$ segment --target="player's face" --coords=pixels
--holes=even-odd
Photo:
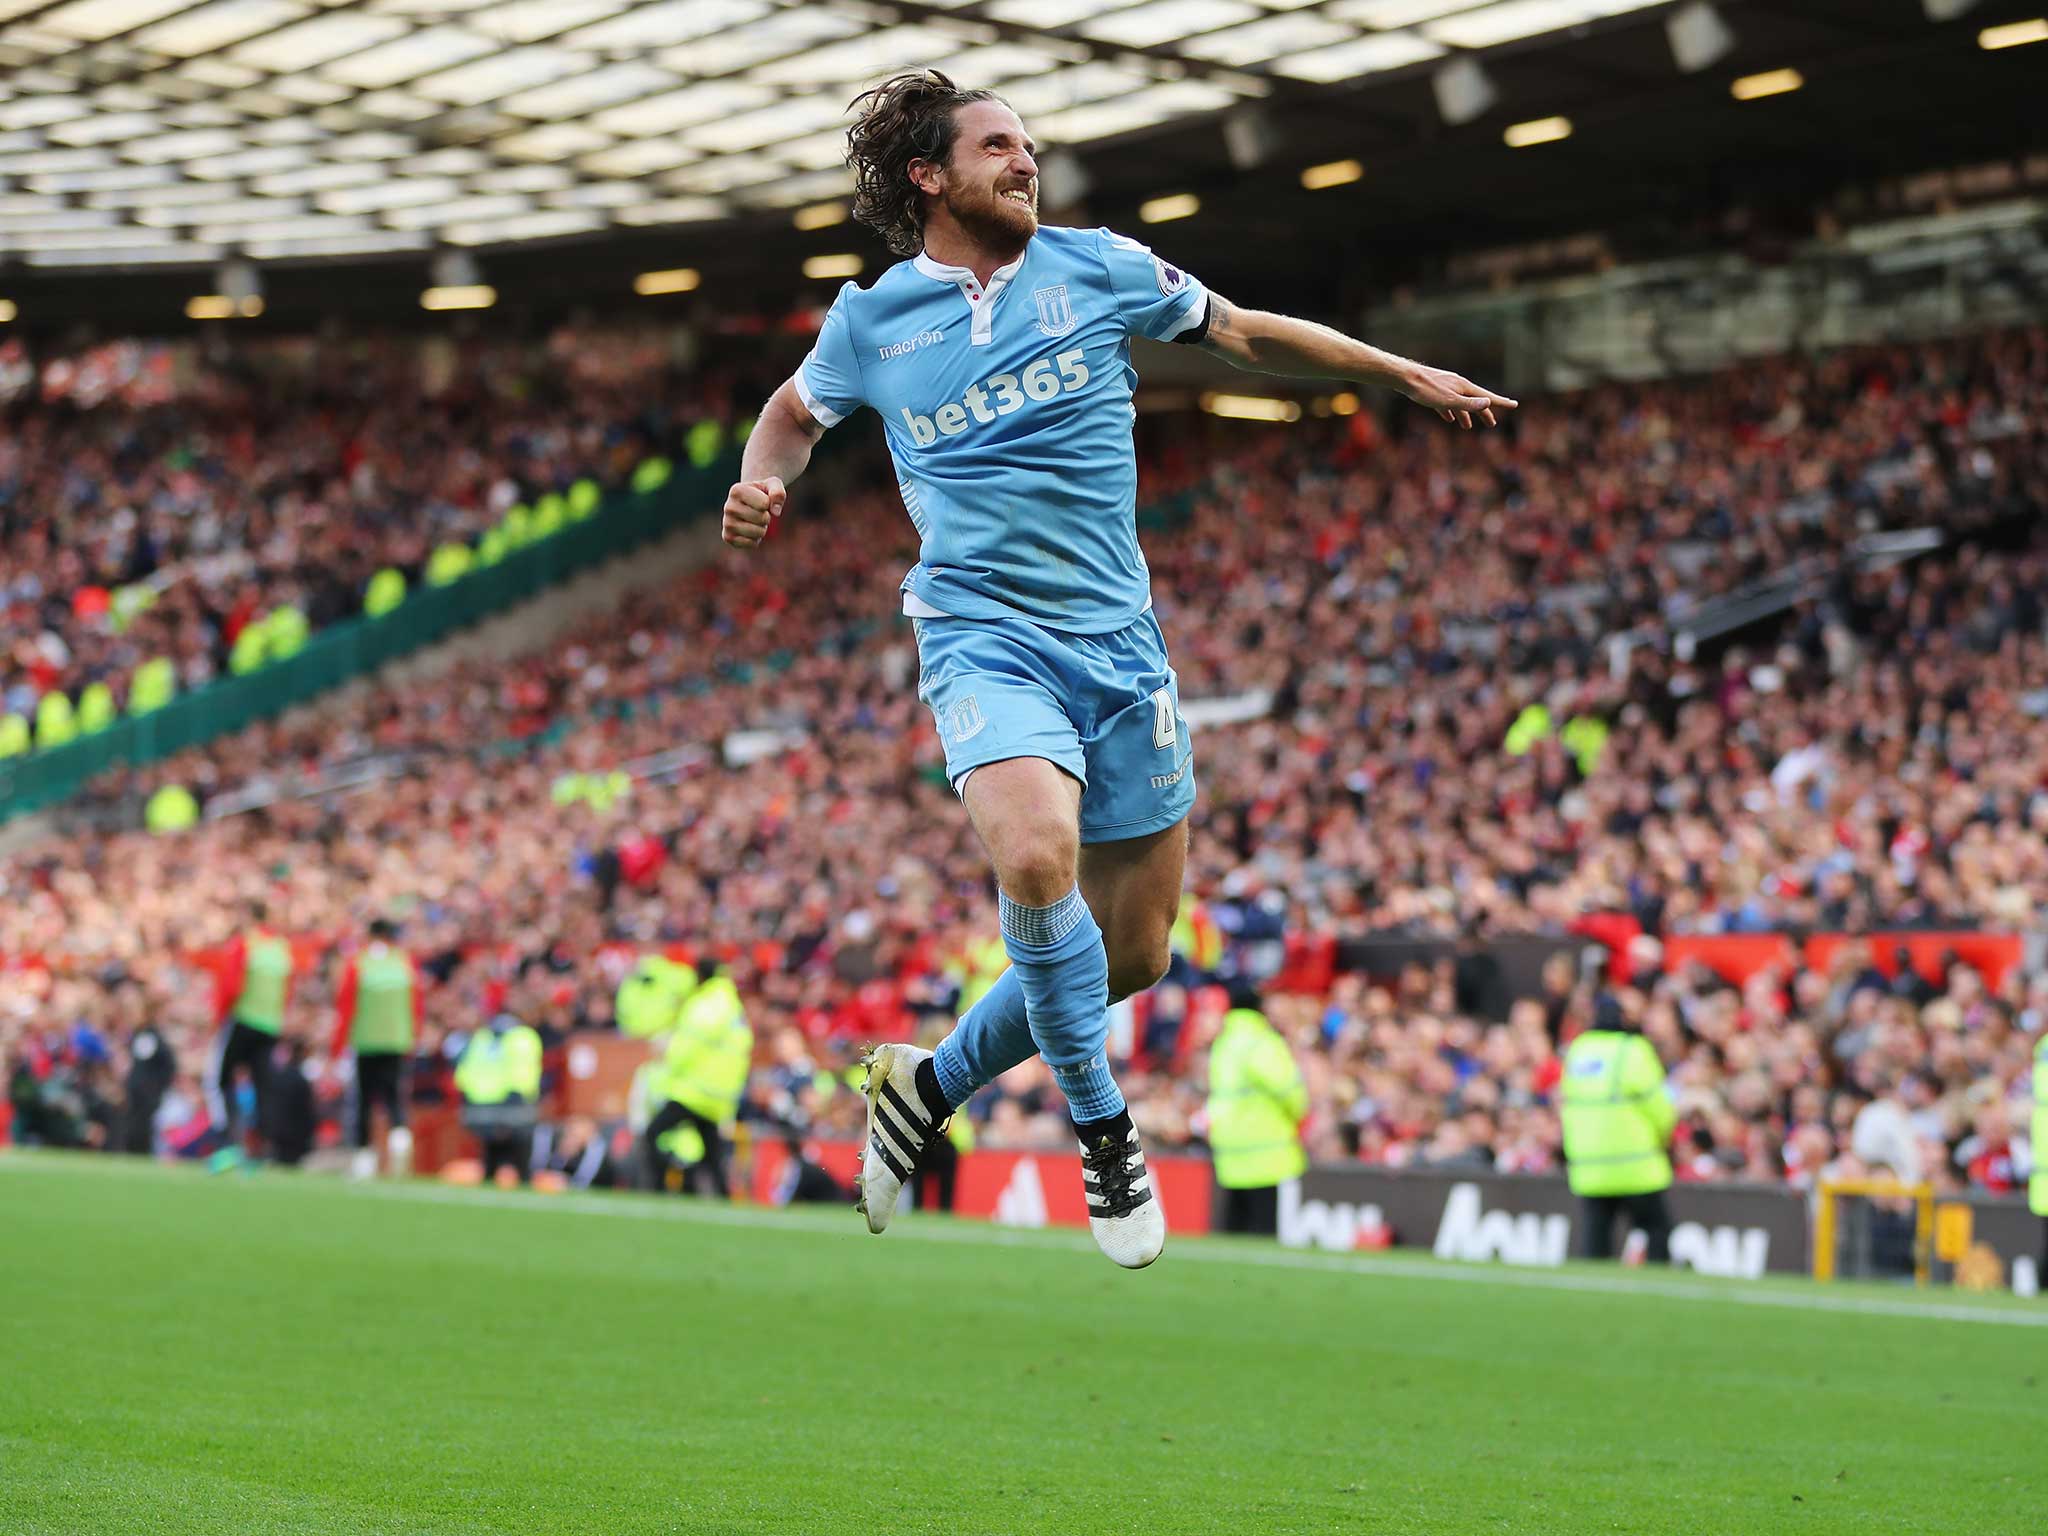
[[[955,137],[941,198],[961,228],[993,245],[1020,246],[1037,231],[1038,181],[1035,147],[1014,111],[999,102],[975,102],[959,110],[955,118]]]

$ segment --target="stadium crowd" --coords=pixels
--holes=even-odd
[[[1179,516],[1145,541],[1184,699],[1239,706],[1196,732],[1201,790],[1188,881],[1226,939],[1220,959],[1185,958],[1149,1003],[1127,1083],[1140,1126],[1162,1146],[1200,1138],[1200,1089],[1192,970],[1259,984],[1310,1074],[1314,1150],[1381,1161],[1554,1167],[1559,1139],[1550,1095],[1561,1037],[1607,1008],[1637,1016],[1673,1070],[1689,1177],[1795,1178],[1872,1150],[1856,1126],[1901,1119],[1931,1174],[1995,1187],[2010,1175],[2028,1034],[2048,1019],[2048,980],[2014,970],[1995,990],[1958,964],[1929,992],[1888,981],[1850,948],[1829,973],[1781,972],[1732,988],[1694,966],[1664,971],[1653,934],[2024,925],[2048,899],[2048,551],[2024,524],[2048,498],[2048,434],[2014,410],[2048,386],[2048,337],[2038,330],[1749,366],[1699,382],[1601,389],[1530,408],[1508,434],[1471,438],[1359,416],[1229,438],[1176,426],[1148,449],[1148,493]],[[52,841],[11,862],[0,920],[0,1044],[50,1077],[71,1058],[112,1057],[138,1017],[170,1019],[194,1068],[208,1018],[185,958],[223,943],[259,896],[282,931],[332,946],[391,914],[431,976],[423,1052],[440,1059],[517,975],[545,1036],[609,1023],[615,985],[636,950],[668,943],[722,956],[768,1045],[753,1095],[759,1111],[829,1129],[857,1124],[857,1102],[811,1085],[861,1038],[943,1028],[994,918],[984,862],[943,780],[894,588],[915,547],[891,490],[863,459],[807,480],[768,547],[631,598],[542,654],[350,696],[96,787],[108,821],[164,782],[270,801],[172,840],[119,829]],[[1567,973],[1494,1024],[1462,1009],[1448,973],[1415,972],[1386,987],[1346,974],[1314,995],[1269,985],[1286,937],[1566,935],[1592,925],[1632,960],[1606,979]],[[1692,658],[1670,636],[1707,602],[1800,560],[1814,577],[1787,617]],[[1050,1079],[1028,1064],[976,1102],[989,1143],[1065,1145]],[[1861,533],[1926,526],[1950,540],[1942,554],[1883,567],[1844,558]],[[349,795],[308,793],[324,771],[375,761],[383,777]],[[319,968],[298,1004],[317,1011],[327,985]]]
[[[563,328],[541,342],[293,339],[210,350],[130,343],[20,365],[0,419],[0,616],[9,640],[0,662],[0,714],[36,721],[39,700],[54,692],[78,701],[92,684],[106,684],[116,711],[129,706],[135,669],[155,657],[169,660],[180,691],[229,671],[247,627],[282,609],[313,630],[361,611],[372,576],[387,568],[417,584],[439,548],[472,543],[515,507],[588,477],[604,488],[622,483],[651,452],[668,449],[699,415],[738,416],[731,379],[712,370],[685,367],[648,333]]]

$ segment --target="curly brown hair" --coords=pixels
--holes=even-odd
[[[916,254],[923,245],[924,195],[908,177],[913,159],[944,163],[950,155],[955,135],[954,114],[971,103],[1001,100],[992,90],[963,90],[942,72],[927,70],[898,74],[856,97],[849,107],[860,115],[848,133],[848,162],[857,175],[852,212],[856,220],[879,233],[893,252],[904,257]]]

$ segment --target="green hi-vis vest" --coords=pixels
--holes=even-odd
[[[661,456],[655,456],[641,462],[636,468],[631,478],[631,488],[635,494],[646,495],[660,489],[671,478],[672,468],[670,460]]]
[[[469,572],[473,559],[472,551],[461,542],[450,541],[438,546],[430,555],[424,572],[427,585],[437,587],[449,585]]]
[[[397,568],[385,567],[375,572],[367,586],[363,607],[364,615],[373,618],[381,618],[395,609],[403,602],[407,588],[405,576]]]
[[[516,1094],[528,1102],[538,1102],[541,1083],[543,1048],[539,1034],[524,1023],[516,1023],[501,1032],[487,1027],[473,1031],[456,1068],[455,1081],[466,1102],[477,1105],[500,1105]]]
[[[131,717],[147,714],[168,704],[177,692],[177,680],[173,663],[167,657],[155,657],[143,663],[135,672],[129,686],[127,706]]]
[[[566,495],[567,514],[570,521],[584,521],[597,511],[601,501],[601,491],[596,482],[587,477],[573,483]]]
[[[729,978],[717,976],[699,986],[681,1012],[666,1055],[664,1088],[667,1097],[715,1124],[733,1119],[744,1091],[752,1059],[753,1035],[737,990]]]
[[[42,695],[37,704],[36,715],[35,744],[38,751],[48,750],[70,743],[77,735],[74,705],[62,691],[54,689]]]
[[[532,541],[534,518],[532,510],[523,504],[514,504],[507,511],[498,526],[505,538],[508,549],[517,550]]]
[[[1589,1030],[1576,1037],[1564,1056],[1561,1087],[1561,1118],[1570,1189],[1578,1196],[1638,1195],[1663,1190],[1673,1182],[1667,1150],[1677,1111],[1665,1091],[1665,1072],[1654,1048],[1642,1035],[1623,1031]]]
[[[269,613],[263,622],[268,642],[268,656],[271,661],[281,661],[297,654],[304,649],[311,632],[310,623],[302,611],[292,605],[282,605]]]
[[[615,1021],[620,1032],[630,1038],[647,1039],[667,1032],[675,1026],[683,1006],[698,984],[696,970],[657,954],[643,955],[621,982],[615,998]]]
[[[111,688],[105,681],[90,683],[81,693],[77,710],[77,725],[81,735],[95,734],[110,727],[118,716]]]
[[[145,805],[145,827],[152,834],[168,834],[188,830],[199,821],[199,806],[196,798],[187,787],[177,784],[168,784],[156,789]]]
[[[569,772],[560,775],[554,780],[550,791],[552,803],[565,808],[581,801],[588,803],[596,811],[607,812],[631,791],[632,778],[623,771],[614,769],[609,774]]]
[[[414,973],[410,958],[389,945],[375,941],[358,956],[356,1001],[351,1033],[352,1044],[357,1053],[410,1053],[414,1042]]]
[[[1590,777],[1597,769],[1610,733],[1610,728],[1605,721],[1596,716],[1574,715],[1559,732],[1559,742],[1573,757],[1582,776]]]
[[[677,1124],[657,1138],[657,1145],[665,1155],[682,1165],[689,1166],[704,1162],[708,1149],[701,1133],[694,1124],[684,1121]]]
[[[12,713],[0,716],[0,759],[25,755],[30,751],[32,738],[30,723],[24,716]]]
[[[246,675],[260,669],[269,660],[270,636],[266,621],[252,617],[239,631],[230,651],[229,663],[230,671],[237,675]]]
[[[274,935],[258,932],[248,936],[246,943],[246,968],[242,991],[233,1008],[233,1018],[251,1028],[274,1035],[282,1030],[287,989],[294,968],[289,943]]]
[[[1504,749],[1511,756],[1525,756],[1539,742],[1549,738],[1552,733],[1552,717],[1548,708],[1541,702],[1530,704],[1520,711],[1510,726],[1503,743]]]
[[[2032,1168],[2029,1189],[2029,1205],[2034,1214],[2048,1217],[2048,1029],[2044,1031],[2035,1048],[2033,1075],[2033,1110],[2031,1122]]]
[[[713,419],[704,419],[694,424],[685,435],[685,454],[695,468],[703,469],[715,463],[723,447],[725,433],[720,423]]]
[[[1307,1090],[1288,1044],[1259,1010],[1235,1008],[1228,1013],[1210,1050],[1208,1116],[1216,1182],[1223,1188],[1267,1188],[1300,1177],[1308,1164],[1298,1133],[1308,1107]]]
[[[958,1006],[962,1014],[974,1007],[994,986],[1009,966],[1010,959],[1002,940],[998,937],[980,940],[971,945],[967,953],[969,971],[964,981]]]
[[[561,530],[567,520],[567,503],[559,493],[550,492],[539,497],[534,504],[532,520],[530,527],[530,538],[535,541],[549,537]]]

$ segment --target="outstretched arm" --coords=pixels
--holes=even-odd
[[[740,481],[731,487],[723,510],[722,537],[727,544],[743,550],[757,546],[766,535],[771,519],[780,515],[787,496],[786,485],[801,474],[825,428],[808,412],[791,381],[785,381],[767,401],[744,448]]]
[[[1477,417],[1487,425],[1497,425],[1497,414],[1514,409],[1519,402],[1476,385],[1461,376],[1391,354],[1318,323],[1232,305],[1212,291],[1208,294],[1209,314],[1204,346],[1235,366],[1254,371],[1384,385],[1470,429]]]

